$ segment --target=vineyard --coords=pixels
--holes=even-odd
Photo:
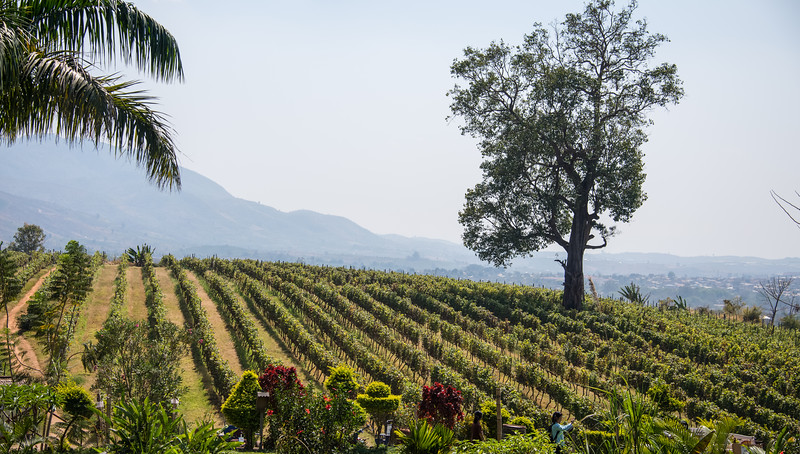
[[[70,301],[58,333],[34,333],[36,309],[44,299],[52,299],[57,284],[43,273],[55,266],[53,260],[37,259],[20,271],[25,282],[44,281],[19,318],[26,338],[33,343],[43,371],[28,370],[30,375],[52,374],[59,367],[85,388],[118,379],[83,365],[79,354],[87,342],[105,342],[97,332],[112,333],[113,321],[124,316],[139,320],[149,332],[166,333],[166,320],[181,327],[182,333],[168,334],[188,338],[192,355],[157,359],[164,368],[171,368],[176,377],[174,389],[165,384],[158,392],[181,395],[181,409],[193,418],[216,414],[245,370],[262,371],[269,363],[296,367],[309,386],[319,388],[333,367],[346,364],[357,372],[364,384],[380,380],[407,401],[419,395],[422,386],[437,382],[461,390],[467,414],[500,392],[503,405],[511,414],[530,418],[536,427],[549,427],[551,413],[557,410],[581,420],[607,408],[609,394],[631,392],[647,396],[663,411],[691,421],[734,415],[743,421],[737,431],[766,441],[785,426],[796,434],[800,420],[800,339],[796,332],[779,329],[773,334],[759,326],[681,310],[664,310],[611,300],[588,300],[586,309],[579,312],[562,309],[560,293],[548,289],[389,272],[255,261],[164,257],[157,266],[148,258],[140,265],[103,262],[97,253],[82,271],[93,281],[87,295]]]

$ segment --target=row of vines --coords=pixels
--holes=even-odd
[[[800,419],[800,344],[795,336],[772,336],[757,327],[678,311],[666,311],[608,300],[593,302],[583,312],[563,311],[557,291],[493,283],[483,283],[428,276],[247,260],[185,259],[179,262],[169,258],[173,271],[188,268],[204,279],[218,305],[223,308],[253,367],[269,361],[251,327],[253,315],[270,325],[299,361],[322,380],[331,366],[346,363],[369,379],[385,381],[398,393],[436,381],[462,390],[467,408],[476,408],[500,389],[505,406],[517,414],[528,416],[545,426],[550,411],[558,409],[582,418],[603,409],[608,394],[629,388],[652,397],[662,409],[692,419],[736,415],[745,421],[743,429],[765,439],[774,428],[797,427]]]

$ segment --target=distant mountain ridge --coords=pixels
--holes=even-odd
[[[46,248],[60,250],[73,238],[89,248],[117,255],[128,248],[146,243],[156,248],[156,255],[164,254],[253,258],[412,271],[446,270],[482,267],[481,276],[502,276],[503,270],[492,269],[462,245],[442,240],[375,234],[345,218],[306,210],[283,212],[268,206],[234,197],[218,184],[189,169],[182,169],[183,190],[178,193],[162,192],[147,182],[143,170],[123,159],[118,161],[106,150],[71,148],[63,142],[19,142],[12,147],[0,147],[0,240],[10,242],[17,228],[26,222],[40,225],[47,234]],[[585,274],[668,274],[706,276],[741,274],[761,275],[791,273],[800,274],[800,258],[773,260],[742,257],[679,257],[666,254],[640,253],[612,254],[586,254]],[[558,276],[562,271],[554,259],[564,253],[542,252],[531,258],[517,260],[511,270],[523,273],[546,273]]]
[[[10,239],[23,222],[39,224],[46,231],[48,248],[61,249],[69,239],[76,239],[91,249],[117,254],[130,247],[145,243],[155,247],[157,253],[193,254],[284,259],[313,258],[334,262],[360,257],[377,264],[399,261],[418,266],[459,266],[477,262],[463,246],[440,240],[375,234],[340,216],[325,215],[306,210],[282,212],[271,207],[233,197],[218,184],[188,169],[182,169],[182,192],[162,192],[146,181],[143,171],[125,160],[116,160],[106,151],[71,149],[63,143],[43,142],[24,142],[0,149],[3,165],[0,171],[0,238]]]

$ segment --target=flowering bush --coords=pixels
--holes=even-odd
[[[339,366],[330,368],[330,374],[324,383],[325,387],[331,395],[335,395],[344,394],[346,398],[351,399],[355,398],[357,394],[359,386],[353,369],[345,365],[341,365]]]
[[[306,393],[291,399],[281,394],[275,405],[281,409],[269,415],[270,439],[274,438],[276,451],[280,453],[335,452],[346,447],[354,441],[354,433],[366,423],[366,412],[358,404],[342,395],[330,397],[315,393]]]
[[[304,394],[304,386],[297,376],[296,368],[270,364],[257,379],[262,391],[266,391],[270,393],[270,397],[268,400],[268,408],[273,408],[276,396],[280,394],[286,394],[295,396]]]
[[[258,378],[260,390],[270,392],[267,400],[268,418],[264,425],[269,427],[269,432],[265,441],[266,446],[274,447],[281,430],[281,424],[287,420],[299,404],[300,399],[306,395],[304,386],[297,376],[296,368],[270,364]]]
[[[460,392],[451,386],[446,387],[437,382],[432,386],[424,386],[418,414],[420,419],[428,419],[432,424],[441,423],[452,430],[454,428],[455,422],[463,420],[462,404],[463,400]]]

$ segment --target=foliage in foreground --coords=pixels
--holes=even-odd
[[[433,454],[448,453],[455,440],[453,431],[440,422],[432,426],[426,419],[421,419],[413,422],[409,428],[408,434],[401,431],[395,432],[399,446],[399,451],[403,454]]]
[[[555,453],[555,448],[546,434],[537,431],[530,434],[518,435],[512,435],[500,441],[491,438],[481,442],[461,441],[457,442],[450,451],[451,454],[549,454]]]
[[[136,82],[119,80],[121,76],[97,74],[97,70],[119,59],[161,81],[182,80],[183,72],[177,41],[163,26],[131,3],[113,0],[83,1],[54,1],[20,0],[0,2],[0,104],[0,141],[7,143],[55,134],[71,143],[93,142],[97,146],[106,141],[117,156],[125,156],[145,168],[149,179],[161,187],[180,188],[180,171],[171,129],[163,115],[152,109],[152,98],[139,89],[132,89]]]
[[[241,445],[237,442],[228,442],[217,436],[211,425],[206,423],[192,429],[186,424],[181,414],[171,415],[163,406],[146,400],[142,404],[135,401],[124,402],[118,406],[109,422],[113,428],[114,440],[106,452],[117,454],[193,454],[197,453],[212,454],[233,453],[235,448]]]

